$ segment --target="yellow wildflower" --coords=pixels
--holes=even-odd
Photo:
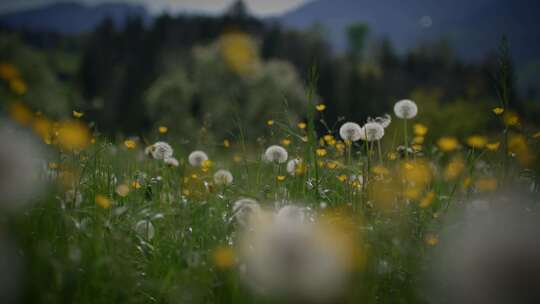
[[[129,149],[135,149],[137,145],[136,141],[132,140],[125,140],[124,143],[125,147]]]
[[[484,147],[487,143],[487,139],[485,137],[477,135],[474,135],[467,138],[467,144],[471,147],[476,149],[480,149]]]
[[[492,110],[496,115],[500,115],[503,114],[504,110],[502,107],[497,107]]]
[[[158,129],[159,133],[162,134],[166,134],[168,131],[168,127],[164,126],[160,126]]]
[[[286,138],[282,140],[281,143],[283,146],[289,146],[291,142],[291,140]]]
[[[8,81],[20,77],[19,72],[15,66],[11,64],[7,63],[0,63],[0,78],[1,78]]]
[[[72,112],[73,117],[77,119],[81,118],[85,115],[84,114],[83,112],[79,112],[74,110]]]
[[[226,148],[229,148],[230,146],[230,141],[227,139],[226,138],[223,142],[223,146]]]
[[[328,161],[326,165],[327,167],[327,168],[332,170],[337,168],[338,167],[338,163],[335,161],[329,161],[329,163]]]
[[[422,136],[415,136],[413,140],[413,143],[416,144],[420,144],[420,145],[424,143],[424,137]]]
[[[459,147],[459,143],[456,138],[452,137],[441,137],[438,141],[437,143],[440,149],[445,152],[450,152],[455,150]]]
[[[424,240],[427,245],[434,246],[438,244],[439,243],[439,239],[438,239],[437,235],[430,233],[425,236]]]
[[[320,157],[323,157],[327,155],[327,150],[323,148],[318,148],[320,149],[316,149],[316,155]]]
[[[493,143],[488,143],[486,144],[486,148],[491,151],[496,151],[498,150],[500,146],[500,142],[495,142]]]
[[[268,126],[270,126],[274,125],[274,121],[272,120],[268,120],[267,123]]]
[[[63,149],[72,150],[81,150],[85,148],[90,144],[90,140],[91,136],[87,126],[77,121],[69,121],[71,120],[62,122],[58,126],[57,135],[58,143]]]
[[[237,163],[241,162],[242,161],[242,157],[240,155],[236,154],[233,156],[233,161]]]
[[[280,175],[276,177],[277,181],[280,182],[284,181],[286,178],[286,176]]]
[[[393,152],[391,152],[387,154],[387,158],[390,160],[396,160],[397,158],[397,154]]]
[[[425,195],[425,196],[420,202],[419,206],[422,208],[425,208],[429,207],[432,203],[435,197],[435,193],[434,192],[430,192]]]
[[[136,189],[140,189],[141,188],[141,184],[137,181],[133,181],[131,184],[132,188]]]
[[[316,110],[320,112],[322,112],[326,109],[326,105],[324,104],[320,104],[316,105]]]
[[[15,94],[19,95],[23,95],[27,92],[27,88],[26,84],[23,80],[16,78],[17,79],[12,79],[9,83],[10,88]]]
[[[216,249],[215,249],[212,256],[213,258],[213,262],[216,266],[217,268],[221,270],[225,270],[230,269],[233,265],[234,267],[235,259],[235,254],[233,250],[229,247],[220,247]]]
[[[303,129],[304,129],[308,126],[307,125],[305,122],[301,122],[297,124],[298,128]]]
[[[420,123],[417,123],[413,125],[414,133],[417,136],[424,136],[427,134],[428,130],[428,128],[424,125]]]
[[[444,175],[445,179],[450,180],[456,179],[461,173],[465,167],[465,165],[461,159],[453,159],[447,166],[444,171]]]
[[[340,182],[344,182],[347,181],[347,176],[345,175],[341,175],[337,176],[337,178]]]
[[[95,198],[95,203],[99,206],[104,209],[106,209],[110,208],[111,204],[110,200],[106,197],[102,195],[97,195]]]
[[[519,124],[519,117],[516,113],[506,112],[503,116],[504,123],[508,126],[514,126],[518,124]]]

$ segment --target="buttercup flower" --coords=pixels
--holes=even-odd
[[[191,166],[197,167],[201,167],[203,163],[209,159],[206,153],[202,151],[198,150],[197,151],[193,151],[188,157],[188,160]]]
[[[360,140],[362,136],[362,131],[361,127],[357,124],[353,122],[347,122],[342,125],[339,131],[340,136],[343,140],[350,141],[354,142]]]
[[[417,114],[418,112],[418,108],[415,102],[406,99],[404,100],[399,101],[395,104],[394,109],[395,114],[398,118],[405,119],[410,119],[414,118]]]
[[[275,145],[268,147],[264,155],[265,160],[269,162],[284,163],[287,161],[288,157],[288,153],[285,148],[282,147],[278,145]]]

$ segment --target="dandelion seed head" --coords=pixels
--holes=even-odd
[[[347,122],[342,125],[339,131],[340,136],[343,140],[347,141],[351,141],[354,142],[360,140],[362,136],[362,131],[361,127],[357,124],[353,122]]]
[[[384,134],[384,127],[380,124],[376,122],[367,122],[362,128],[362,134],[361,139],[367,141],[375,141],[380,140],[383,138]]]
[[[291,160],[287,163],[286,171],[292,176],[294,176],[298,175],[303,172],[303,162],[300,158],[296,158]]]
[[[173,167],[177,167],[179,166],[179,162],[176,158],[172,157],[169,157],[164,160],[165,164],[167,164],[169,166]]]
[[[173,150],[171,146],[167,143],[162,141],[155,143],[150,150],[150,153],[153,158],[159,160],[164,160],[173,156]]]
[[[410,100],[405,99],[397,102],[394,107],[394,112],[397,117],[403,119],[411,119],[415,117],[416,116],[418,112],[418,108],[415,102]]]
[[[288,153],[286,149],[281,146],[277,145],[272,145],[266,149],[264,156],[264,159],[269,162],[281,163],[285,163],[287,161],[288,157]]]
[[[214,181],[216,185],[228,185],[232,183],[233,181],[233,176],[231,172],[227,170],[221,169],[214,174]]]
[[[385,116],[377,117],[374,119],[370,117],[367,121],[368,121],[369,124],[370,122],[379,123],[383,128],[387,128],[391,123],[392,119],[390,115],[388,114],[383,115]]]
[[[247,198],[243,198],[235,202],[233,206],[233,219],[242,226],[247,227],[253,219],[255,217],[261,212],[260,206],[256,200],[251,199]]]
[[[196,167],[201,167],[205,161],[209,160],[209,159],[206,153],[202,151],[198,150],[191,152],[189,156],[188,155],[188,160],[191,166]]]

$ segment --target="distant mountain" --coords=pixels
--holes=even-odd
[[[324,25],[328,30],[328,35],[334,45],[339,49],[346,48],[346,38],[344,32],[349,24],[357,22],[364,22],[369,25],[372,35],[389,37],[399,52],[417,46],[418,42],[444,38],[448,40],[460,54],[466,58],[475,59],[496,48],[503,34],[508,35],[516,60],[527,61],[540,55],[540,0],[406,0],[316,0],[282,16],[279,20],[290,27],[305,29],[316,23]]]
[[[62,2],[38,8],[0,15],[0,24],[17,29],[22,29],[34,31],[46,31],[67,34],[75,34],[92,31],[100,22],[106,18],[110,18],[118,25],[122,25],[127,18],[131,16],[141,16],[147,23],[150,19],[150,16],[144,6],[124,3],[108,3],[97,5],[87,5],[71,2]]]

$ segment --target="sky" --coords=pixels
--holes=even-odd
[[[96,4],[106,2],[129,2],[143,4],[153,13],[158,13],[164,10],[172,12],[184,12],[188,11],[207,13],[213,14],[221,12],[231,5],[235,0],[70,0],[73,2],[78,2],[90,4]],[[244,0],[253,14],[260,16],[265,16],[278,15],[293,9],[311,0]],[[0,13],[13,11],[45,5],[50,3],[64,1],[62,0],[0,0]]]

